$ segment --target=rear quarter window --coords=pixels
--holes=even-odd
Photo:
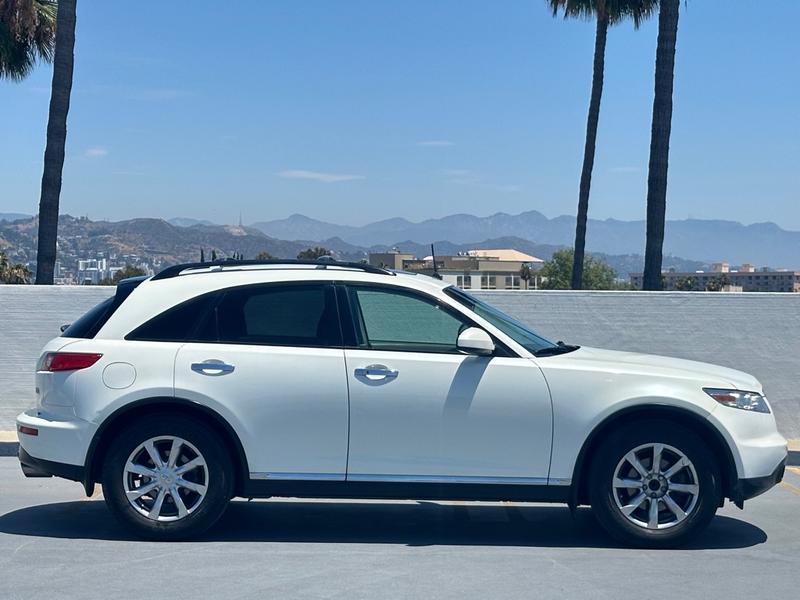
[[[215,319],[213,310],[221,294],[214,292],[189,300],[169,309],[137,328],[126,336],[125,340],[150,341],[165,341],[180,342],[193,341],[208,342],[217,340]]]
[[[113,306],[115,298],[111,297],[99,303],[74,322],[62,333],[62,337],[92,339],[110,317],[113,312]]]

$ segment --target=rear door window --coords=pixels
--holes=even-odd
[[[228,343],[312,347],[342,347],[341,332],[333,285],[326,284],[270,284],[239,288],[227,291],[216,309],[216,315],[220,342]]]

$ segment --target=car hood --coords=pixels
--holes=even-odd
[[[538,364],[546,370],[548,361],[554,360],[559,363],[568,362],[572,368],[604,371],[685,379],[693,379],[708,387],[719,386],[748,391],[761,392],[762,386],[755,377],[741,371],[707,363],[675,358],[640,353],[616,351],[589,347],[581,347],[575,351],[556,356],[537,359]]]

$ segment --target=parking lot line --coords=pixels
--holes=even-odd
[[[795,486],[785,481],[784,481],[780,483],[780,486],[796,495],[800,496],[800,487]]]
[[[102,500],[103,498],[102,490],[102,486],[96,484],[91,495],[87,497],[86,496],[81,498],[82,501],[89,501]]]

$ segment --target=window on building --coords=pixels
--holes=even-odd
[[[455,279],[457,279],[456,286],[462,289],[471,289],[471,279],[472,279],[470,275],[460,275]]]
[[[489,290],[496,289],[496,276],[492,275],[481,275],[481,289],[485,290]]]
[[[521,277],[517,275],[505,276],[505,289],[520,289],[521,283]]]

